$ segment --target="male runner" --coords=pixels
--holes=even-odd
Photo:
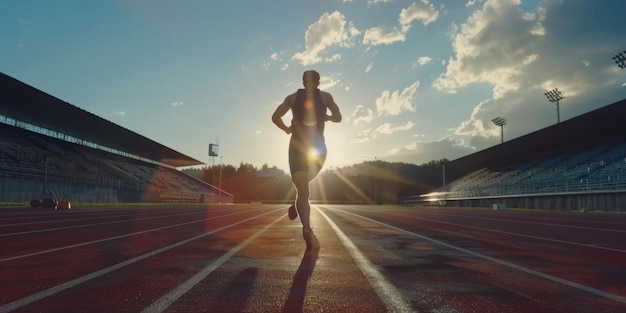
[[[306,70],[303,75],[303,81],[304,89],[300,89],[287,97],[277,108],[272,117],[272,121],[281,129],[291,136],[289,147],[289,163],[291,176],[297,192],[295,203],[288,210],[289,218],[293,220],[299,215],[303,228],[303,236],[308,250],[319,247],[319,243],[310,225],[310,208],[309,199],[310,193],[309,184],[319,173],[325,161],[327,153],[324,137],[324,126],[326,121],[340,122],[342,117],[338,107],[330,93],[319,90],[320,77],[319,73],[313,70]],[[282,118],[290,109],[292,113],[291,125],[287,127]],[[327,110],[332,114],[327,116]]]

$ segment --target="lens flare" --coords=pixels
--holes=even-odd
[[[307,109],[312,109],[313,107],[313,101],[310,99],[306,99],[308,100],[305,100],[304,104],[304,108]]]
[[[320,152],[315,148],[310,148],[308,152],[307,153],[307,157],[310,161],[318,159],[320,155]]]

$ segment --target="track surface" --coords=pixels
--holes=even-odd
[[[626,214],[558,213],[374,206],[313,205],[311,219],[322,248],[305,253],[299,222],[287,219],[285,205],[225,205],[221,206],[179,206],[84,208],[60,211],[21,208],[0,210],[0,312],[447,312],[626,312]]]

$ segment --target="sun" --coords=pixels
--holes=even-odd
[[[314,146],[307,151],[307,159],[311,161],[318,159],[319,155],[320,157],[320,152]]]

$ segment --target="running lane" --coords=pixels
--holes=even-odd
[[[625,287],[626,245],[623,241],[626,217],[619,215],[418,208],[387,206],[351,206],[317,205],[312,208],[312,223],[322,246],[319,250],[305,252],[299,223],[286,219],[286,207],[275,205],[226,205],[222,206],[169,206],[113,208],[88,208],[54,212],[44,210],[0,209],[0,288],[0,312],[381,312],[624,312],[626,308]]]

